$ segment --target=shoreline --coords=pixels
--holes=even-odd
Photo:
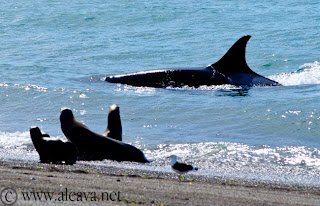
[[[0,188],[2,192],[6,188],[11,188],[18,192],[18,205],[31,205],[44,203],[44,201],[25,200],[21,192],[53,192],[55,201],[46,200],[46,204],[55,205],[57,201],[61,204],[71,205],[88,204],[101,204],[101,198],[104,197],[103,204],[114,205],[136,204],[141,205],[241,205],[320,205],[320,191],[319,187],[302,187],[298,185],[272,184],[265,182],[236,180],[218,177],[209,179],[188,175],[189,180],[185,180],[179,183],[177,175],[169,173],[148,172],[136,170],[132,170],[128,171],[113,167],[106,166],[103,170],[80,163],[73,166],[65,165],[60,165],[44,164],[33,162],[13,161],[9,162],[5,161],[0,161],[0,167],[1,177]]]

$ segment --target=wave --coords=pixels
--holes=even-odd
[[[27,161],[31,160],[36,161],[38,157],[36,152],[33,147],[31,139],[29,135],[29,132],[15,132],[11,133],[7,132],[0,132],[0,159],[5,160],[23,160]]]
[[[320,184],[319,172],[320,168],[320,150],[303,147],[280,147],[272,148],[266,145],[261,145],[251,146],[244,144],[224,142],[207,142],[205,143],[171,144],[147,145],[144,149],[140,148],[152,162],[148,165],[124,162],[126,163],[120,163],[108,160],[91,162],[87,163],[101,167],[106,165],[124,169],[128,171],[135,169],[157,172],[171,172],[169,156],[173,154],[177,155],[179,160],[193,165],[200,169],[193,173],[194,176],[217,177],[224,177],[234,179],[254,180],[271,182],[276,183],[291,183],[303,185],[316,186]]]
[[[259,164],[272,165],[301,166],[320,169],[320,150],[315,148],[308,148],[303,146],[277,147],[273,148],[266,145],[256,145],[251,146],[246,144],[225,142],[206,142],[204,143],[176,144],[161,144],[156,146],[158,147],[151,149],[145,149],[144,151],[147,157],[159,160],[164,159],[170,155],[175,154],[179,156],[183,159],[188,160],[196,164],[206,165],[213,164],[236,165],[239,167],[245,165]]]
[[[180,87],[176,87],[170,86],[166,87],[167,90],[177,90],[175,91],[182,90],[186,91],[184,90],[209,91],[228,90],[238,90],[243,88],[237,86],[225,84],[226,85],[213,85],[209,86],[205,85],[202,85],[198,87],[184,86]],[[118,84],[116,89],[115,90],[115,91],[120,92],[132,92],[140,94],[152,94],[156,93],[157,89],[156,88],[148,87],[140,87],[128,85],[124,85]]]
[[[317,60],[313,63],[306,63],[301,66],[300,66],[298,70],[294,72],[277,74],[278,75],[274,75],[267,77],[269,78],[280,83],[285,86],[305,85],[308,84],[320,84],[320,64]]]
[[[0,148],[8,149],[12,149],[20,147],[24,147],[29,145],[32,144],[29,134],[29,132],[15,132],[11,133],[7,132],[0,132]]]
[[[170,86],[166,88],[168,89],[175,90],[232,90],[241,89],[241,87],[236,86],[228,84],[223,84],[225,85],[212,85],[208,86],[206,85],[202,85],[198,87],[182,86],[184,87],[174,87]]]
[[[249,145],[237,143],[225,142],[203,142],[201,143],[171,144],[143,145],[139,147],[145,154],[148,159],[153,162],[149,164],[141,164],[125,162],[117,162],[108,160],[88,162],[79,162],[79,164],[84,164],[100,166],[113,166],[125,169],[125,170],[136,169],[159,172],[171,172],[171,170],[168,157],[173,154],[177,155],[180,161],[184,161],[200,168],[194,175],[213,177],[222,177],[263,180],[277,182],[291,182],[312,185],[316,185],[320,184],[319,180],[320,162],[320,150],[316,148],[310,148],[301,146],[281,147],[271,147],[267,145]],[[5,132],[0,132],[0,159],[5,160],[16,160],[38,162],[39,157],[33,146],[28,132],[15,132],[11,133]]]
[[[261,163],[265,164],[288,165],[295,166],[320,167],[320,150],[315,148],[299,147],[279,147],[273,148],[269,146],[265,145],[252,146],[240,143],[220,142],[204,142],[200,143],[176,144],[164,144],[137,146],[143,150],[147,157],[156,161],[160,161],[164,160],[171,155],[175,154],[196,164],[200,162],[208,164],[212,163],[213,164],[226,164],[226,163],[243,165],[244,163],[249,164],[254,164]],[[28,131],[24,132],[15,132],[11,133],[7,132],[0,132],[0,149],[8,150],[13,150],[18,149],[28,151],[35,151]],[[61,137],[50,137],[51,140],[61,139]]]
[[[20,131],[9,133],[11,132],[1,132],[0,130],[0,149],[9,149],[7,150],[13,149],[17,149],[34,150],[33,144],[31,140],[29,131],[22,132],[18,132]],[[44,138],[46,139],[51,140],[63,139],[63,137],[52,137],[48,138]]]

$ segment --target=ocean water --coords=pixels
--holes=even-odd
[[[36,126],[53,137],[66,140],[60,128],[59,116],[61,107],[69,107],[73,109],[76,118],[84,123],[95,132],[101,133],[106,129],[108,108],[115,103],[120,106],[124,141],[141,149],[152,163],[148,164],[118,163],[110,161],[90,162],[85,164],[112,165],[119,167],[171,172],[167,156],[175,154],[181,159],[200,168],[196,175],[244,178],[318,186],[320,182],[320,26],[319,3],[310,0],[304,1],[206,1],[136,1],[122,0],[113,2],[76,0],[70,2],[33,0],[28,1],[8,1],[0,3],[0,159],[8,161],[15,159],[38,162],[38,155],[34,149],[29,134],[29,126]],[[247,89],[226,85],[159,89],[112,84],[102,81],[102,77],[108,74],[116,74],[161,68],[206,66],[219,60],[238,38],[244,35],[252,35],[247,47],[246,61],[252,70],[284,85],[280,87],[255,87]]]

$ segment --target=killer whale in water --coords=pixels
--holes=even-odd
[[[245,51],[247,43],[251,36],[247,35],[239,39],[227,52],[220,60],[215,63],[205,67],[191,68],[181,68],[163,69],[143,71],[133,73],[114,75],[110,75],[105,78],[105,81],[112,83],[118,83],[136,86],[142,86],[160,88],[169,87],[167,86],[179,87],[183,86],[198,87],[202,85],[216,85],[229,84],[239,86],[280,86],[278,82],[271,80],[258,74],[251,70],[247,64],[245,56]]]

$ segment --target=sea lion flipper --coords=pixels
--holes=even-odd
[[[114,104],[109,107],[108,120],[108,122],[106,130],[101,134],[106,137],[107,137],[120,141],[122,141],[122,128],[120,114],[120,110],[118,105]]]

